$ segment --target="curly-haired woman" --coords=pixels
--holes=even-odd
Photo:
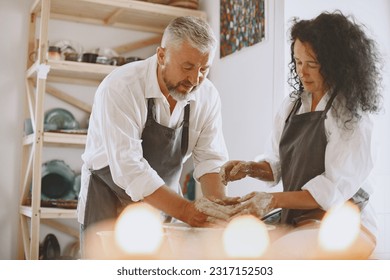
[[[337,205],[351,201],[359,207],[361,215],[361,233],[359,239],[361,247],[353,257],[368,257],[375,248],[377,231],[374,213],[369,202],[371,190],[367,180],[373,167],[371,141],[373,126],[370,114],[379,111],[381,100],[381,78],[380,59],[375,42],[367,36],[362,25],[358,24],[350,17],[338,11],[331,13],[325,12],[310,20],[294,20],[291,30],[291,55],[289,83],[295,91],[284,101],[275,119],[273,132],[268,151],[260,161],[228,161],[221,170],[222,179],[226,182],[238,180],[248,176],[271,182],[275,185],[281,180],[283,184],[283,192],[265,193],[254,193],[247,196],[246,207],[261,216],[268,211],[275,208],[282,208],[280,222],[297,226],[321,220],[326,211]]]

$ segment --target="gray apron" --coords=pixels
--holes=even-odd
[[[315,111],[296,115],[301,105],[301,98],[297,99],[290,113],[285,122],[285,126],[282,134],[279,149],[281,164],[281,172],[284,192],[299,191],[308,181],[325,172],[325,152],[327,144],[327,140],[324,121],[329,110],[336,95],[333,93],[327,104],[324,111]],[[280,222],[290,224],[296,225],[306,220],[321,220],[325,212],[320,208],[311,210],[289,209],[282,209]],[[362,209],[367,203],[369,196],[362,188],[350,199]]]
[[[179,181],[182,168],[182,162],[188,148],[188,135],[190,107],[188,103],[184,110],[184,117],[182,125],[175,129],[163,126],[155,121],[154,114],[154,99],[148,99],[148,111],[147,120],[142,135],[142,140],[143,156],[164,181],[168,186]],[[125,207],[133,202],[123,189],[115,184],[111,175],[110,166],[97,170],[91,170],[91,174],[86,203],[83,231],[90,225],[104,220],[115,219]]]

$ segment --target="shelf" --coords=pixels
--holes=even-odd
[[[49,39],[48,32],[51,19],[82,23],[156,33],[157,35],[148,39],[123,45],[117,47],[121,53],[160,42],[161,34],[170,21],[179,16],[195,16],[206,19],[206,13],[202,11],[169,6],[142,1],[128,0],[34,0],[30,12],[30,21],[28,41],[28,54],[36,54],[35,62],[27,60],[26,83],[26,97],[27,105],[24,116],[32,118],[35,133],[25,136],[23,140],[22,171],[21,194],[19,207],[20,225],[20,242],[23,246],[19,253],[19,259],[39,259],[40,225],[46,224],[78,239],[78,232],[54,220],[59,219],[77,219],[77,210],[69,208],[49,207],[41,202],[41,175],[44,146],[54,146],[78,148],[85,145],[87,135],[72,131],[61,132],[57,131],[44,132],[44,96],[49,94],[90,114],[92,105],[83,102],[73,95],[66,93],[51,85],[50,82],[58,83],[90,85],[97,87],[105,77],[113,71],[117,66],[61,60],[46,60]],[[31,204],[25,203],[31,195]]]
[[[77,210],[75,209],[70,209],[45,207],[41,207],[39,211],[40,213],[40,218],[43,219],[72,219],[77,218]],[[22,206],[24,205],[20,206],[20,214],[24,214],[23,215],[31,218],[33,214],[31,206]]]
[[[52,19],[55,19],[94,24],[144,31],[158,33],[162,33],[168,22],[175,18],[179,15],[184,16],[191,15],[206,18],[206,15],[204,11],[183,8],[166,5],[152,3],[141,1],[127,0],[52,0],[50,10]],[[40,5],[36,5],[33,10],[39,17],[40,11]]]
[[[101,82],[107,75],[117,68],[117,66],[89,63],[58,60],[60,61],[52,60],[48,60],[46,64],[50,67],[48,78],[48,81],[60,82],[83,83],[83,84],[88,83],[96,84]],[[40,68],[38,64],[34,63],[27,71],[27,77],[29,78],[38,73]]]
[[[64,144],[85,145],[86,141],[86,135],[84,134],[80,135],[80,134],[57,133],[51,132],[45,132],[44,135],[44,143],[63,144]]]
[[[51,132],[44,132],[43,141],[43,143],[51,144],[55,144],[62,145],[60,144],[69,145],[85,145],[86,141],[86,135],[84,134],[59,133]],[[30,135],[24,137],[23,142],[24,145],[29,145],[33,143],[34,141],[34,134],[30,134]]]

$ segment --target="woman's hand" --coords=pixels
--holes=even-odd
[[[263,192],[253,192],[246,195],[239,200],[240,206],[236,208],[237,213],[236,216],[247,214],[253,215],[260,219],[266,215],[269,212],[275,208],[275,203],[273,195],[269,193]]]
[[[258,162],[248,161],[244,161],[232,160],[234,161],[229,161],[222,166],[220,172],[221,180],[224,185],[227,185],[228,182],[233,181],[239,180],[248,176],[262,180],[267,181],[274,181],[272,170],[268,162],[264,161]]]
[[[240,198],[236,197],[232,198],[212,200],[204,197],[195,201],[194,205],[197,210],[207,215],[206,223],[222,225],[228,223],[232,219],[238,216],[250,214],[260,219],[266,215],[269,212],[275,208],[275,201],[272,194],[263,192],[253,192]]]
[[[239,180],[246,177],[246,176],[250,174],[251,169],[251,165],[250,162],[234,160],[235,161],[229,161],[222,166],[220,172],[221,179],[223,184],[227,185],[228,182],[233,181]]]
[[[196,209],[201,212],[207,215],[207,222],[216,225],[223,225],[227,223],[237,212],[236,208],[239,204],[239,197],[231,198],[218,199],[214,200],[204,197],[196,200],[194,204]]]

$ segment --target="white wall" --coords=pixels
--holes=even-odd
[[[375,188],[375,192],[371,199],[377,214],[380,233],[377,247],[375,255],[379,258],[390,259],[390,190],[389,186],[390,176],[388,160],[390,157],[390,132],[389,128],[390,120],[390,67],[390,2],[387,0],[373,0],[369,1],[359,0],[329,0],[325,1],[315,0],[285,0],[285,16],[286,28],[289,19],[294,16],[301,18],[311,18],[326,10],[331,11],[338,9],[344,13],[353,15],[357,21],[362,23],[366,26],[369,36],[377,41],[380,49],[384,56],[385,67],[384,72],[384,88],[383,92],[384,100],[384,110],[380,115],[376,116],[376,128],[374,145],[378,150],[376,166],[373,172],[372,176]],[[290,53],[287,45],[285,52]]]
[[[283,46],[284,39],[283,22],[283,1],[266,1],[266,40],[222,58],[219,58],[219,49],[211,69],[210,78],[221,93],[224,135],[231,159],[253,160],[255,156],[261,153],[271,131],[273,116],[279,105],[283,96],[285,80],[283,76],[284,67]],[[228,191],[231,196],[241,195],[250,191],[264,189],[264,184],[258,180],[247,179],[239,182],[230,183]],[[220,33],[219,26],[220,16],[219,12],[220,1],[209,1],[205,0],[200,2],[202,9],[207,12],[209,21],[217,37]]]
[[[26,45],[27,32],[26,23],[27,25],[28,2],[23,0],[9,0],[0,2],[0,32],[1,36],[0,53],[0,132],[0,150],[1,148],[0,172],[0,259],[16,258],[17,238],[18,207],[19,193],[21,148],[23,105],[24,79],[27,43]]]

